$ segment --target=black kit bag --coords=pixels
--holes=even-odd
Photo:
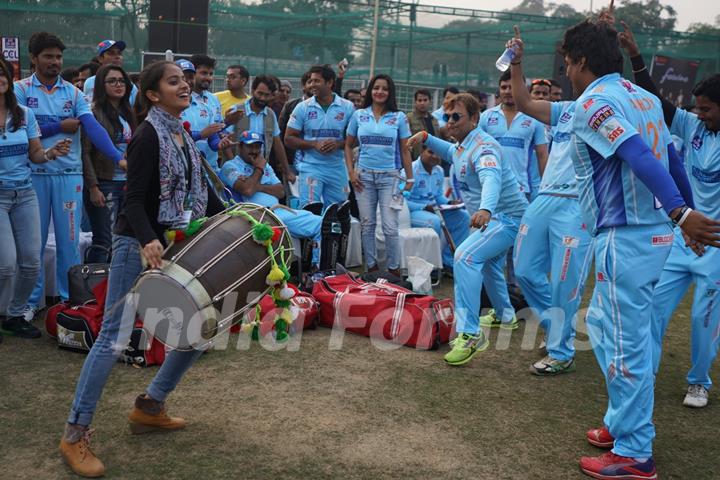
[[[110,250],[100,245],[91,245],[86,249],[82,264],[72,266],[68,272],[68,284],[69,296],[68,303],[71,305],[83,305],[89,302],[96,300],[93,290],[99,283],[108,278],[110,267]],[[92,249],[102,249],[106,254],[106,263],[87,263],[88,252]]]

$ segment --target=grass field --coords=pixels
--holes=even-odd
[[[527,373],[529,365],[538,358],[537,350],[521,350],[523,326],[511,335],[509,349],[497,350],[497,333],[493,333],[491,347],[465,368],[450,368],[441,361],[447,347],[436,353],[402,348],[384,352],[364,338],[346,334],[341,350],[329,350],[329,329],[304,331],[298,351],[266,351],[256,343],[243,352],[233,348],[204,355],[169,399],[170,412],[187,418],[188,429],[168,435],[131,436],[125,422],[135,396],[149,383],[157,368],[140,369],[118,364],[105,389],[95,420],[94,450],[108,467],[107,478],[124,479],[482,479],[579,479],[578,456],[600,453],[583,440],[586,429],[600,425],[606,404],[605,384],[591,351],[578,352],[576,373],[554,378],[536,378]],[[0,479],[47,479],[74,478],[60,461],[57,446],[84,356],[57,349],[47,336],[34,342],[8,338],[0,346],[3,374],[0,378]],[[719,400],[713,391],[709,407],[695,411],[682,406],[689,355],[689,306],[687,298],[670,325],[661,375],[657,385],[655,417],[658,433],[655,448],[660,479],[720,479]],[[441,293],[449,294],[452,286],[446,281]]]

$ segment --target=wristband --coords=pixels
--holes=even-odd
[[[427,140],[429,135],[427,131],[422,131],[423,137],[422,143],[423,142],[424,144]]]
[[[47,153],[49,149],[46,150],[45,149],[43,153],[43,157],[46,163],[52,160],[56,159],[56,157],[51,158],[49,157],[48,157]]]
[[[678,226],[682,226],[682,225],[688,217],[693,210],[689,207],[686,207],[681,217],[677,223]]]
[[[521,64],[521,61],[516,61],[518,62],[510,62],[511,65],[517,65]]]
[[[406,179],[405,182],[406,183],[412,184],[415,183],[415,179],[413,178],[409,178],[411,179]]]
[[[632,69],[633,74],[637,74],[642,72],[648,69],[646,68],[648,67],[644,66],[641,69],[637,70]]]

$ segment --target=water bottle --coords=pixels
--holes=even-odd
[[[495,65],[498,70],[504,72],[509,68],[510,64],[515,57],[516,51],[512,48],[506,48],[502,55],[498,58]]]

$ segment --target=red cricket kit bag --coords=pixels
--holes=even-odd
[[[317,328],[319,306],[317,301],[308,293],[300,291],[295,285],[288,283],[288,287],[295,291],[295,296],[290,299],[291,304],[290,309],[296,316],[293,322],[290,326],[290,333],[293,334],[301,330],[309,329],[313,329]],[[272,320],[274,316],[281,313],[282,309],[276,307],[272,298],[268,293],[259,302],[261,313],[261,320],[260,335],[264,337],[274,328]],[[246,313],[246,317],[249,322],[255,321],[256,310],[253,308]],[[237,323],[231,327],[230,333],[238,333],[241,328],[241,324]]]
[[[350,332],[368,337],[384,339],[399,344],[420,349],[434,350],[444,343],[448,343],[454,327],[454,306],[450,299],[439,300],[433,296],[418,294],[404,288],[385,282],[366,282],[345,274],[324,278],[316,283],[313,290],[313,295],[320,304],[319,324],[329,328],[340,327]]]

